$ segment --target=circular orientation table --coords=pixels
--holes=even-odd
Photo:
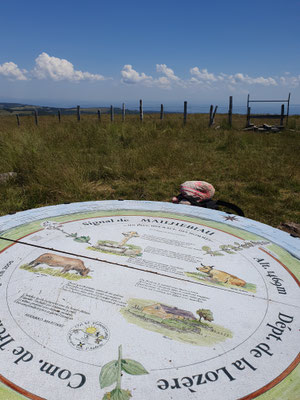
[[[300,240],[264,224],[223,212],[190,206],[156,202],[132,201],[99,201],[46,207],[0,217],[0,399],[128,400],[185,399],[300,399],[299,372],[299,296]]]

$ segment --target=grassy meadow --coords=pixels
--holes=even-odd
[[[168,201],[179,192],[179,184],[187,180],[206,180],[216,187],[215,198],[233,202],[243,209],[247,217],[269,224],[276,227],[280,222],[291,221],[300,223],[300,116],[292,116],[289,120],[289,127],[280,133],[252,132],[241,131],[247,121],[245,116],[233,115],[233,128],[228,128],[226,115],[217,115],[215,125],[208,129],[208,115],[193,114],[188,116],[187,124],[183,127],[181,114],[166,115],[163,121],[159,121],[159,115],[146,114],[141,124],[137,115],[127,116],[125,122],[121,123],[121,116],[115,116],[115,122],[110,124],[109,115],[103,115],[101,124],[95,116],[84,115],[79,124],[74,116],[63,116],[60,125],[55,116],[39,117],[39,126],[35,126],[33,116],[21,116],[21,126],[17,126],[16,117],[3,115],[0,119],[0,174],[14,170],[18,175],[10,181],[0,183],[0,215],[43,206],[69,202],[112,199],[126,199]]]

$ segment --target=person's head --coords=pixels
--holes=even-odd
[[[180,195],[172,198],[172,202],[174,203],[187,204],[200,203],[204,201],[210,200],[213,196],[215,192],[214,187],[210,183],[203,181],[187,181],[180,185]]]

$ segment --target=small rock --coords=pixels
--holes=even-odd
[[[8,173],[4,173],[0,174],[0,183],[5,183],[11,179],[16,177],[17,175],[17,173],[15,172],[6,172]]]
[[[267,124],[263,124],[263,126],[262,127],[268,130],[272,128],[272,126]]]

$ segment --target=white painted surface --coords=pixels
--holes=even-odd
[[[108,391],[112,395],[116,382],[101,389],[98,376],[105,364],[118,359],[118,347],[122,345],[122,358],[138,361],[149,374],[135,374],[123,372],[120,389],[130,391],[133,399],[190,399],[204,397],[208,399],[239,399],[254,393],[251,398],[263,393],[271,382],[283,378],[293,369],[299,349],[299,289],[295,275],[300,256],[299,240],[266,225],[241,217],[228,220],[228,214],[195,207],[153,202],[107,201],[72,204],[32,210],[0,218],[0,236],[9,240],[0,239],[0,300],[1,304],[0,349],[0,374],[6,379],[35,396],[48,399],[102,399]],[[210,310],[208,319],[199,321],[197,310]],[[44,361],[54,365],[49,373],[45,372]]]

